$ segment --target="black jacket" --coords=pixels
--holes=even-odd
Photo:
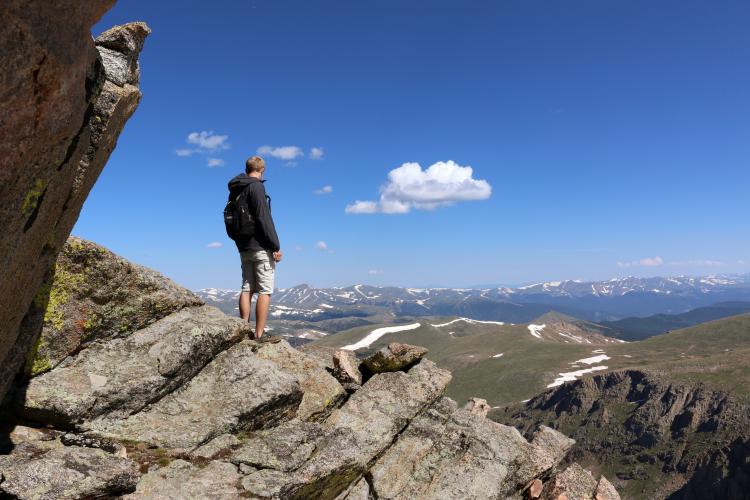
[[[239,251],[251,250],[255,251],[266,250],[274,252],[280,250],[280,245],[271,214],[270,197],[267,197],[263,183],[260,179],[243,174],[239,174],[228,182],[230,200],[236,198],[244,189],[248,189],[247,203],[255,224],[253,236],[248,239],[235,241]]]

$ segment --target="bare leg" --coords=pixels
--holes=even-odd
[[[239,300],[239,308],[241,320],[242,319],[246,321],[249,320],[251,302],[252,298],[252,294],[248,292],[241,292]]]
[[[268,314],[270,302],[270,295],[268,294],[258,293],[258,296],[256,306],[256,339],[259,339],[263,334]]]

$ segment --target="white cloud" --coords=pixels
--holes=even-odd
[[[617,262],[618,267],[622,268],[639,267],[655,267],[660,266],[664,264],[664,260],[659,256],[649,257],[639,260],[632,261],[626,262]]]
[[[433,210],[462,201],[485,200],[491,196],[491,185],[485,180],[474,179],[472,167],[459,165],[452,161],[440,161],[423,170],[418,163],[405,163],[388,173],[388,182],[380,187],[380,201],[356,201],[345,208],[346,213],[359,214],[379,212],[389,214],[409,213],[412,209],[425,210]]]
[[[369,275],[379,275],[383,274],[383,271],[378,269],[372,269],[368,270],[368,272]]]
[[[303,151],[298,146],[290,146],[274,147],[269,145],[265,145],[257,148],[257,154],[266,156],[270,156],[282,160],[293,160],[304,155]]]
[[[327,250],[328,248],[327,244],[323,241],[318,241],[316,244],[316,248],[320,250]]]
[[[739,265],[743,266],[747,263],[743,260],[738,260],[737,263]]]
[[[215,158],[209,158],[208,157],[207,166],[212,168],[216,167],[220,167],[224,165],[225,165],[225,161],[223,159]]]
[[[351,204],[346,206],[345,211],[346,213],[357,214],[370,214],[378,212],[378,204],[373,201],[362,201],[358,200]]]
[[[321,195],[328,194],[332,192],[333,188],[329,185],[326,185],[321,188],[314,191],[314,194]]]
[[[304,249],[304,247],[300,245],[297,245],[294,247],[296,251],[303,251]]]
[[[319,160],[323,158],[324,154],[324,149],[321,147],[313,147],[312,149],[311,147],[309,154],[309,158],[315,160]]]
[[[195,151],[192,149],[178,149],[174,152],[179,156],[184,157],[192,155]]]
[[[225,135],[217,135],[212,131],[203,131],[199,132],[193,132],[188,135],[187,140],[188,143],[197,145],[200,150],[210,151],[214,151],[227,149],[230,147],[226,142],[229,136]]]
[[[221,248],[223,245],[223,243],[219,242],[212,242],[208,244],[205,246],[208,248]]]

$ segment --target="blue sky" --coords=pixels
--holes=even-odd
[[[143,19],[153,30],[142,53],[142,101],[84,207],[73,233],[97,242],[134,261],[157,269],[188,287],[239,287],[239,258],[220,221],[228,179],[242,171],[245,158],[267,145],[267,186],[285,257],[277,272],[277,287],[305,283],[321,286],[363,284],[413,286],[464,286],[564,279],[599,279],[621,276],[750,272],[750,65],[750,6],[747,2],[647,1],[377,1],[168,1],[122,0],[94,28],[95,35],[114,24]],[[391,183],[388,174],[408,162],[422,167]],[[381,214],[345,213],[359,199]],[[427,167],[443,161],[448,179],[425,174]],[[408,213],[381,213],[390,201]],[[468,166],[474,171],[462,184],[454,178]],[[312,148],[322,148],[322,158],[311,158]],[[385,185],[386,205],[378,203]],[[176,150],[196,151],[181,157]]]

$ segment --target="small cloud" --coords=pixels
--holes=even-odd
[[[327,244],[323,241],[318,241],[316,244],[316,248],[320,250],[328,250],[328,248]]]
[[[282,160],[293,160],[304,155],[303,151],[298,146],[290,146],[274,147],[269,145],[265,145],[257,148],[257,154],[265,156],[270,156]]]
[[[311,147],[309,154],[309,158],[313,160],[318,160],[322,159],[324,155],[324,151],[322,147],[313,147],[312,149]]]
[[[353,204],[347,205],[345,209],[345,213],[352,214],[372,214],[378,212],[378,206],[376,202],[372,201],[366,201],[356,200]]]
[[[741,265],[743,266],[747,263],[743,260],[738,260],[737,263],[739,265]]]
[[[492,188],[486,180],[474,179],[472,167],[459,165],[453,161],[440,161],[423,170],[418,163],[405,163],[389,172],[387,183],[380,187],[380,201],[366,201],[358,200],[346,207],[344,212],[354,214],[370,214],[374,213],[399,214],[409,213],[412,209],[423,210],[433,210],[463,201],[482,200],[488,199],[491,195]]]
[[[368,270],[368,272],[369,275],[382,275],[383,273],[383,271],[378,269],[372,269]]]
[[[211,168],[220,167],[225,165],[225,161],[223,159],[215,158],[208,158],[207,165],[207,166]]]
[[[617,262],[618,267],[622,268],[641,267],[655,267],[663,265],[664,263],[663,259],[659,255],[654,257],[649,257],[639,260],[632,261],[626,262]]]
[[[297,162],[295,161],[289,161],[284,164],[284,166],[289,167],[295,167],[297,166]]]
[[[229,146],[226,142],[229,136],[225,135],[217,135],[212,131],[203,131],[199,132],[193,132],[188,135],[187,139],[187,143],[196,145],[199,149],[207,151],[214,151],[228,149]]]
[[[331,185],[326,185],[321,188],[314,191],[314,194],[318,195],[322,195],[331,193],[333,189]]]
[[[174,151],[178,156],[182,157],[186,157],[192,155],[195,151],[191,149],[178,149]]]
[[[304,247],[300,245],[297,245],[294,247],[296,251],[303,251],[304,249]]]
[[[219,242],[212,242],[208,244],[205,246],[208,248],[221,248],[223,245],[223,243]]]

